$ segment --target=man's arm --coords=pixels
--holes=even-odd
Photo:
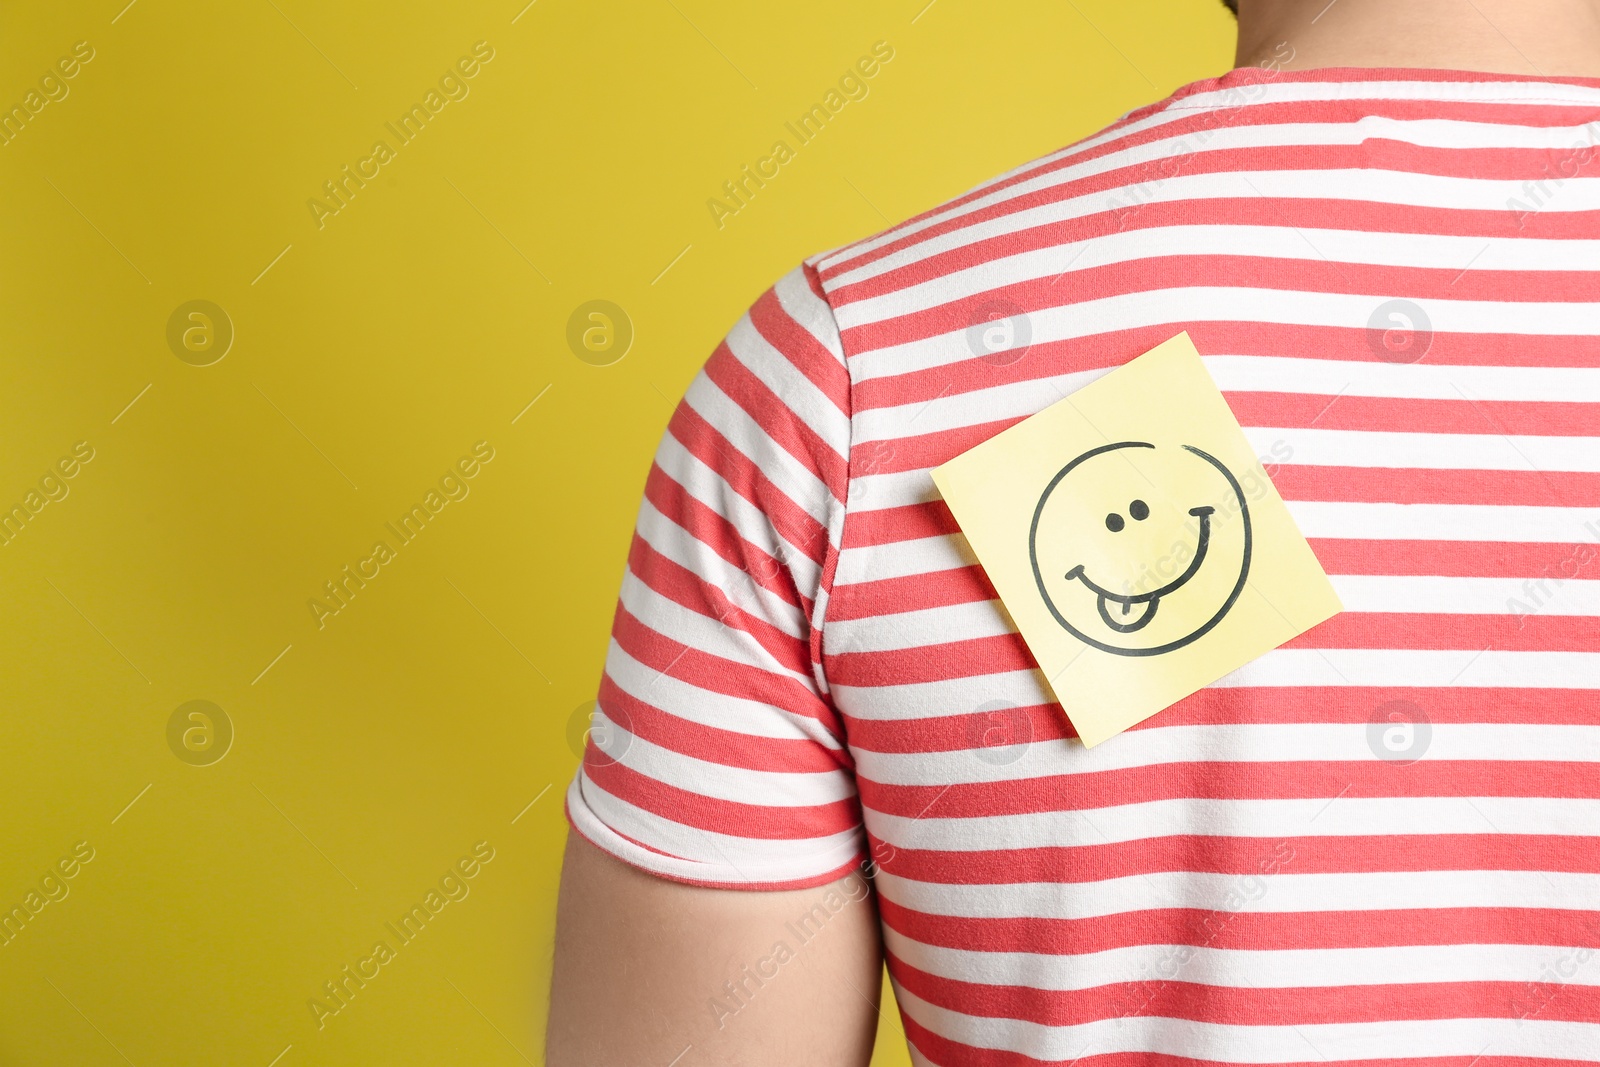
[[[627,866],[572,832],[568,840],[561,879],[547,1047],[547,1067],[703,1067],[760,1064],[764,1067],[864,1067],[870,1060],[877,1025],[882,952],[874,902],[859,871],[829,886],[793,891],[748,891],[701,888],[662,879]]]

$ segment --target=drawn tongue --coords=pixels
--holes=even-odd
[[[1143,601],[1139,603],[1139,611],[1135,614],[1132,602],[1111,600],[1102,594],[1099,598],[1098,610],[1107,624],[1120,631],[1126,632],[1138,629],[1147,623],[1157,607],[1159,600]]]

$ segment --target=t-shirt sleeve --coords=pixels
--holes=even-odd
[[[672,880],[726,888],[787,889],[826,883],[842,876],[865,855],[852,764],[822,670],[820,632],[843,523],[850,435],[850,388],[838,329],[812,269],[802,265],[764,293],[711,356],[674,413],[651,468],[626,569],[594,717],[582,764],[567,793],[566,812],[576,832],[627,863]]]

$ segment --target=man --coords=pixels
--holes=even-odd
[[[808,261],[760,299],[692,385],[656,457],[630,557],[589,753],[566,801],[573,826],[563,874],[549,1048],[551,1065],[866,1064],[875,1030],[879,960],[886,957],[917,1064],[1600,1064],[1600,173],[1600,4],[1573,0],[1241,0],[1237,69],[1130,114],[1108,129],[871,238]],[[928,471],[1186,329],[1345,604],[1344,613],[1092,750],[1082,747],[935,489]]]

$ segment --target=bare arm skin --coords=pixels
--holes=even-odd
[[[701,888],[664,880],[629,867],[573,833],[568,838],[561,878],[546,1060],[548,1067],[669,1067],[699,1067],[867,1067],[877,1026],[882,954],[875,904],[859,872],[829,886],[797,891],[761,892]]]

